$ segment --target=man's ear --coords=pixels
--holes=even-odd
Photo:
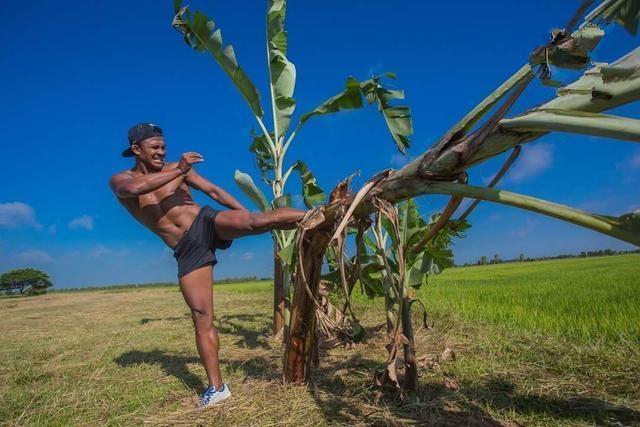
[[[132,144],[131,147],[131,151],[137,156],[141,154],[141,150],[138,144]]]

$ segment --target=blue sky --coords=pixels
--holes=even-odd
[[[112,173],[130,167],[130,160],[120,157],[129,127],[139,121],[157,122],[165,131],[169,160],[186,151],[200,151],[207,161],[197,167],[199,172],[251,205],[232,182],[235,168],[258,175],[248,148],[254,120],[244,102],[212,58],[189,49],[171,26],[172,1],[70,1],[63,4],[47,1],[15,2],[5,5],[0,18],[0,90],[4,96],[0,108],[0,148],[5,161],[0,199],[0,271],[29,265],[47,270],[58,287],[165,281],[175,281],[176,267],[170,250],[126,213],[107,188]],[[394,71],[412,109],[415,132],[410,155],[420,154],[476,103],[524,63],[530,50],[547,39],[548,30],[564,24],[579,1],[401,2],[331,0],[322,2],[290,2],[288,11],[289,57],[297,66],[297,112],[305,112],[342,89],[349,74],[361,80],[381,71]],[[633,143],[554,133],[529,146],[501,187],[597,212],[616,215],[640,208],[640,149]],[[355,187],[377,171],[404,164],[374,108],[309,121],[291,148],[289,160],[304,159],[327,191],[348,174],[360,171]],[[482,203],[471,217],[473,227],[466,238],[455,243],[456,262],[473,262],[482,255],[505,257],[550,255],[602,248],[631,249],[629,245],[578,227],[507,207]],[[233,44],[240,63],[265,96],[268,92],[264,40],[265,1],[237,0],[233,2],[192,1],[193,8],[205,10],[222,29],[224,41]],[[271,239],[268,235],[237,240],[231,249],[220,253],[216,277],[271,275]],[[616,28],[610,30],[593,57],[599,62],[612,61],[636,46],[639,40]],[[517,107],[533,106],[553,96],[553,90],[534,83]],[[471,182],[482,184],[495,172],[502,160],[496,160],[471,170]],[[420,201],[425,213],[441,209],[443,198],[433,197]],[[617,108],[617,114],[638,118],[639,106]],[[208,203],[205,197],[197,196],[197,202]]]

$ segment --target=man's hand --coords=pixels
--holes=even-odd
[[[183,174],[187,174],[192,168],[193,164],[198,163],[204,161],[204,159],[202,155],[196,152],[188,152],[183,154],[177,166],[177,167]]]

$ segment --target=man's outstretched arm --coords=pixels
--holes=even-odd
[[[194,152],[184,153],[177,167],[154,173],[145,174],[133,177],[125,173],[123,173],[113,176],[110,181],[110,186],[116,195],[121,198],[130,198],[135,197],[149,193],[178,178],[190,172],[193,164],[199,162],[203,161],[202,156]]]
[[[206,194],[214,200],[226,207],[233,210],[237,210],[248,211],[248,209],[241,204],[238,200],[221,188],[198,174],[195,170],[191,170],[191,172],[185,176],[185,180],[187,184],[200,191]]]

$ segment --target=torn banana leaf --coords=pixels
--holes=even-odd
[[[254,135],[252,144],[250,146],[250,151],[256,156],[256,164],[261,174],[261,178],[266,184],[271,184],[272,180],[268,174],[274,172],[275,164],[269,142],[265,136],[266,135]],[[273,134],[271,136],[273,139]]]
[[[252,201],[261,211],[271,210],[271,206],[268,202],[264,194],[255,184],[251,176],[236,169],[234,176],[234,180],[240,188]]]
[[[391,101],[404,100],[404,91],[400,90],[391,90],[382,85],[381,81],[383,77],[386,77],[395,79],[395,74],[391,73],[385,73],[364,82],[360,85],[363,94],[370,105],[377,101],[379,111],[382,113],[386,124],[399,151],[404,154],[410,145],[410,141],[409,137],[413,132],[411,113],[409,107],[403,106],[392,106]]]
[[[214,21],[199,11],[195,12],[192,20],[188,6],[181,7],[181,0],[174,0],[174,9],[175,15],[172,24],[175,29],[184,35],[185,42],[191,47],[200,52],[208,52],[213,56],[224,71],[228,75],[247,103],[255,116],[262,117],[263,113],[257,88],[238,64],[235,55],[233,47],[229,45],[224,48],[220,29],[216,29]]]
[[[289,266],[294,266],[295,260],[296,239],[294,239],[285,246],[279,251],[278,251],[277,255],[283,263]]]
[[[291,207],[291,195],[288,193],[278,197],[272,201],[272,204],[275,209],[280,208],[287,207]]]
[[[582,77],[573,83],[563,87],[557,91],[557,97],[530,111],[549,110],[579,111],[597,113],[617,107],[640,99],[640,47],[636,49],[611,64],[598,64],[584,73]],[[454,147],[443,152],[429,166],[429,174],[446,176],[463,171],[517,145],[528,143],[546,134],[546,132],[538,132],[532,131],[520,132],[499,128],[491,133],[470,160],[463,163],[460,162],[460,152],[464,147]],[[410,175],[420,172],[421,163],[423,158],[430,154],[426,152],[396,173]]]
[[[589,52],[595,48],[605,33],[600,27],[594,24],[588,24],[573,32],[570,36],[553,46],[545,52],[545,56],[541,59],[559,67],[571,69],[584,69],[589,65],[590,61]]]
[[[314,176],[303,161],[297,161],[292,168],[299,172],[302,185],[302,194],[304,202],[308,209],[310,209],[317,205],[324,203],[325,199],[325,192],[318,185]]]
[[[288,60],[286,55],[287,47],[287,33],[284,27],[284,23],[286,12],[286,0],[269,0],[267,16],[267,44],[269,63],[270,83],[274,115],[276,140],[282,140],[291,123],[291,117],[295,109],[296,102],[293,96],[296,78],[296,69],[294,64]]]
[[[388,89],[381,82],[383,77],[396,78],[394,73],[385,73],[360,83],[353,76],[347,79],[345,90],[327,100],[310,112],[300,117],[299,127],[311,117],[328,114],[350,109],[358,109],[363,107],[362,96],[370,105],[376,103],[385,120],[385,122],[398,149],[404,154],[411,143],[409,137],[413,132],[411,113],[409,108],[405,106],[395,106],[391,104],[392,101],[404,99],[404,92],[400,90]]]
[[[363,107],[363,105],[360,88],[360,84],[354,77],[349,77],[346,82],[346,86],[345,90],[334,96],[328,99],[311,111],[301,116],[300,120],[300,124],[305,123],[310,117],[328,114],[350,109],[358,109]]]

